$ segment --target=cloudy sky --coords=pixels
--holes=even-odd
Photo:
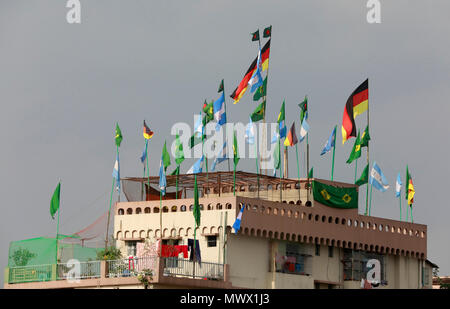
[[[366,0],[278,1],[175,1],[113,0],[81,1],[81,24],[67,24],[65,1],[41,0],[0,0],[0,137],[2,142],[0,157],[2,212],[0,229],[0,265],[7,266],[9,241],[56,234],[56,222],[49,215],[49,202],[58,180],[62,180],[61,233],[73,233],[88,225],[108,209],[112,170],[115,158],[114,127],[119,122],[124,138],[120,151],[122,176],[142,176],[142,165],[138,159],[143,150],[142,123],[144,118],[155,133],[149,144],[150,172],[156,175],[163,142],[172,143],[171,128],[175,122],[193,122],[193,114],[199,111],[205,98],[215,100],[220,79],[225,78],[229,121],[245,123],[256,105],[247,93],[237,105],[232,105],[229,96],[256,55],[258,45],[250,41],[250,33],[273,24],[267,106],[267,121],[275,121],[281,104],[285,98],[288,127],[295,120],[298,129],[298,104],[306,94],[309,98],[310,158],[316,177],[330,179],[331,156],[318,156],[334,125],[340,127],[345,103],[350,93],[367,77],[370,81],[370,102],[371,158],[380,165],[391,186],[386,193],[373,191],[372,216],[399,219],[398,201],[394,196],[395,177],[400,171],[404,182],[406,163],[410,169],[415,186],[414,221],[428,226],[428,258],[441,267],[440,275],[450,275],[450,247],[448,242],[450,210],[447,200],[450,149],[448,124],[450,88],[449,21],[450,2],[443,0],[426,1],[414,0],[381,1],[381,24],[369,24],[366,20]],[[354,182],[354,166],[345,163],[354,141],[342,145],[340,129],[337,136],[335,181]],[[254,160],[242,159],[237,169],[254,171]],[[357,128],[365,129],[366,115],[357,117]],[[193,158],[184,162],[181,171],[186,171],[193,162]],[[290,164],[290,175],[296,176],[296,165]],[[358,175],[365,165],[360,159]]]

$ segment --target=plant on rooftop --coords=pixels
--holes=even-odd
[[[24,249],[20,248],[16,250],[15,250],[11,256],[9,257],[12,258],[16,266],[26,266],[30,260],[37,256],[33,253],[27,249]]]

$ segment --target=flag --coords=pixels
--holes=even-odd
[[[259,32],[259,28],[256,32],[252,33],[252,41],[259,41],[260,39]]]
[[[170,166],[171,162],[170,160],[170,156],[167,150],[166,144],[166,140],[165,143],[163,147],[162,154],[163,159],[164,171],[166,171],[168,166]]]
[[[251,117],[249,117],[249,122],[246,128],[245,135],[245,139],[248,144],[254,144],[255,142],[255,132],[254,125],[251,119]]]
[[[164,152],[161,157],[160,163],[159,176],[159,188],[161,192],[161,193],[164,197],[166,193],[166,189],[167,185],[165,172],[164,163]]]
[[[233,152],[234,160],[234,164],[236,167],[240,159],[239,156],[238,146],[237,141],[236,134],[234,131]]]
[[[199,138],[201,138],[204,133],[204,127],[202,121],[201,114],[200,114],[196,121],[196,123],[194,125],[194,137]]]
[[[276,172],[276,170],[280,168],[280,164],[281,160],[280,159],[280,143],[278,142],[275,145],[273,154],[274,162],[274,175]],[[276,140],[278,141],[278,139]]]
[[[265,115],[266,100],[265,102],[265,100],[260,104],[258,106],[253,112],[250,117],[253,122],[256,122],[261,120],[264,119]]]
[[[389,187],[388,183],[386,178],[379,167],[375,161],[373,164],[369,179],[369,183],[372,185],[377,189],[382,192],[385,192]]]
[[[371,138],[370,139],[369,128],[367,125],[366,128],[361,136],[360,143],[361,148],[364,147],[368,147],[368,144]]]
[[[224,142],[221,153],[217,156],[212,165],[211,170],[212,171],[214,171],[217,164],[219,164],[228,159],[226,155],[227,153],[226,142]]]
[[[406,177],[406,190],[405,188],[406,194],[406,198],[408,202],[408,205],[410,205],[414,202],[413,197],[414,199],[415,192],[412,180],[412,178],[409,172],[408,166],[407,164]]]
[[[298,140],[295,131],[295,123],[294,121],[290,129],[290,130],[287,135],[285,140],[284,143],[285,146],[293,146],[297,144],[298,142]]]
[[[176,135],[175,152],[175,161],[177,165],[180,165],[184,160],[184,154],[183,145],[180,140],[178,132]]]
[[[261,74],[261,50],[259,50],[258,54],[257,63],[257,67],[253,74],[248,83],[249,86],[251,86],[251,93],[255,92],[256,89],[260,88],[263,84],[263,80]]]
[[[367,79],[354,90],[348,99],[345,108],[343,116],[342,128],[342,132],[343,144],[351,137],[356,137],[356,126],[354,118],[368,109],[368,97],[369,93],[368,86],[368,79]]]
[[[199,197],[197,181],[197,177],[195,175],[194,194],[194,199],[193,214],[195,221],[195,222],[197,228],[200,224],[201,220],[201,212],[199,202]]]
[[[310,128],[309,125],[306,120],[306,117],[305,117],[302,123],[300,130],[300,142],[302,142],[306,136]]]
[[[324,205],[335,208],[347,209],[351,209],[358,208],[358,192],[356,187],[345,188],[332,185],[323,184],[316,180],[312,181],[312,186],[313,196],[314,200]]]
[[[117,151],[115,164],[114,166],[112,176],[115,178],[116,182],[116,188],[120,193],[120,169],[119,158],[119,154]]]
[[[203,111],[205,114],[205,116],[202,121],[203,125],[205,126],[206,124],[214,119],[214,102],[207,103],[205,99],[203,107]]]
[[[206,139],[206,137],[204,134],[203,137],[199,135],[198,137],[197,134],[196,135],[194,131],[194,135],[192,135],[189,141],[189,147],[192,148],[196,145],[202,142],[205,137]]]
[[[144,119],[143,128],[143,134],[144,138],[148,140],[149,139],[153,137],[154,132],[150,130],[146,124],[145,120]]]
[[[55,213],[59,210],[60,202],[60,181],[56,187],[51,199],[50,206],[50,214],[53,220]]]
[[[308,178],[313,178],[313,168],[312,166],[308,174]]]
[[[256,57],[245,74],[243,78],[239,84],[233,92],[230,97],[233,98],[235,105],[241,99],[248,87],[248,82],[253,75],[254,72],[257,68],[257,61],[258,57]],[[270,38],[262,49],[261,52],[261,59],[260,57],[262,71],[266,70],[268,66],[268,62],[270,51]]]
[[[220,84],[218,89],[218,93],[225,91],[224,90],[224,81],[223,78]]]
[[[323,155],[330,151],[335,145],[336,133],[336,126],[335,126],[325,145],[320,155]]]
[[[115,142],[117,147],[120,147],[121,142],[123,138],[122,135],[120,128],[118,124],[119,123],[116,123],[115,136]]]
[[[351,163],[355,160],[359,158],[361,155],[360,136],[359,131],[356,139],[349,157],[346,163],[350,164]]]
[[[271,144],[273,144],[277,142],[278,142],[279,136],[278,132],[276,131],[274,131],[272,135]]]
[[[402,184],[401,179],[400,172],[399,172],[397,177],[396,184],[396,191],[395,195],[396,197],[400,197]]]
[[[242,206],[236,219],[232,227],[234,228],[235,232],[236,235],[240,229],[240,227],[242,219],[243,212],[246,206],[244,205],[246,204],[242,204]]]
[[[280,139],[286,137],[286,133],[285,116],[285,101],[283,101],[278,117],[277,122],[279,126],[279,129]]]
[[[270,26],[265,28],[263,32],[263,36],[264,38],[271,37],[271,35],[272,25]]]
[[[144,165],[145,163],[145,161],[147,157],[147,151],[148,143],[146,139],[145,147],[143,152],[140,158],[141,161]]]
[[[309,118],[307,117],[308,113],[308,108],[307,110],[308,104],[308,100],[306,95],[304,101],[298,104],[298,105],[300,108],[300,122],[302,125],[304,118]]]
[[[369,164],[367,164],[362,173],[360,177],[355,183],[356,185],[360,186],[368,183],[368,174]]]
[[[261,98],[265,96],[266,96],[267,82],[267,75],[263,82],[262,86],[257,89],[253,97],[254,102],[255,101],[257,101]]]
[[[204,157],[202,154],[202,157],[196,161],[192,167],[185,173],[188,174],[194,174],[201,173],[202,171],[202,165]]]
[[[225,103],[225,99],[223,91],[221,95],[213,104],[214,116],[214,118],[217,123],[216,127],[216,131],[219,131],[221,126],[226,123]]]

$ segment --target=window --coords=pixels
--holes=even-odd
[[[130,256],[136,256],[136,247],[137,242],[135,241],[126,241],[125,243],[127,251],[127,255]]]
[[[328,257],[333,257],[334,250],[334,246],[329,246],[328,249]]]
[[[348,280],[359,281],[363,278],[365,279],[368,271],[370,270],[367,266],[367,262],[372,259],[377,259],[380,263],[380,279],[383,283],[386,277],[385,272],[386,266],[385,262],[384,255],[373,253],[366,252],[358,250],[344,249],[344,260],[343,258],[344,266],[344,280],[347,281]]]
[[[307,247],[301,245],[301,244],[293,242],[282,241],[278,243],[278,249],[276,253],[276,271],[284,273],[302,275],[307,275],[311,274],[311,255],[306,253]]]
[[[316,256],[320,256],[320,244],[316,244],[315,247],[315,254]]]
[[[217,236],[215,235],[211,236],[207,236],[207,247],[216,247],[217,245]]]

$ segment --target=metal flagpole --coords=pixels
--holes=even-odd
[[[332,182],[334,178],[334,171],[335,155],[336,139],[336,132],[337,126],[335,126],[335,130],[334,131],[335,133],[333,138],[334,140],[333,150],[332,161],[331,180]]]
[[[370,189],[370,200],[369,213],[369,217],[371,213],[372,198],[372,192],[373,184],[371,184]]]
[[[56,263],[54,264],[58,264],[58,248],[59,230],[60,212],[61,197],[61,193],[59,191],[59,197],[58,214],[57,226],[56,241]],[[61,188],[60,182],[61,184],[61,180],[59,178],[59,185]]]
[[[295,144],[296,148],[296,153],[297,169],[298,178],[299,188],[298,192],[299,194],[299,202],[301,199],[301,194],[300,187],[301,189],[300,176],[299,162],[298,155],[298,149],[297,144],[299,143]]]
[[[368,88],[368,97],[367,120],[367,124],[368,132],[370,132],[369,123],[369,111],[370,107],[369,100],[369,85]],[[367,215],[368,201],[368,197],[367,199],[369,192],[369,187],[367,184],[366,195],[366,211],[365,215]],[[369,147],[370,141],[367,141],[367,164],[369,167],[369,161],[370,163],[369,156]]]
[[[399,197],[399,202],[400,216],[400,222],[402,219],[402,215],[401,200],[401,193]]]
[[[109,224],[110,220],[110,216],[112,201],[113,194],[115,182],[115,178],[113,177],[112,187],[110,199],[108,215],[107,221],[106,232],[105,247],[105,251],[107,250],[108,242]]]

